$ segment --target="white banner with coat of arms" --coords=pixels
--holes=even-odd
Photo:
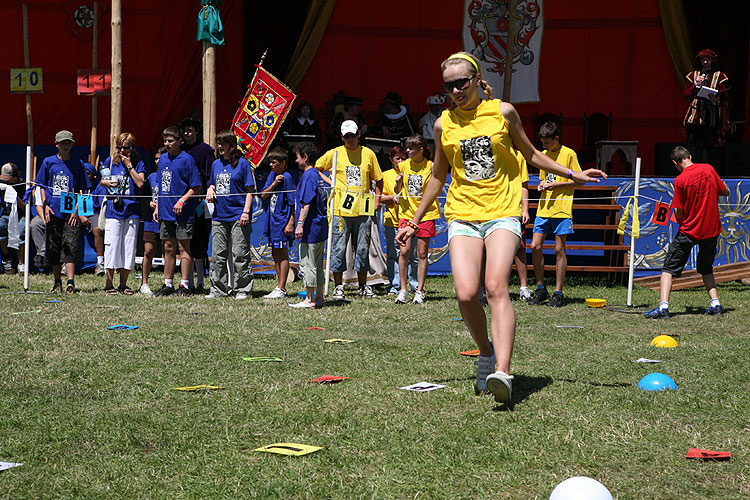
[[[506,63],[509,5],[509,0],[465,0],[464,9],[463,42],[465,51],[474,54],[482,63],[482,77],[492,86],[495,97],[502,96]],[[515,41],[512,45],[513,69],[510,98],[512,103],[540,102],[538,84],[543,26],[543,0],[518,0],[515,15]]]

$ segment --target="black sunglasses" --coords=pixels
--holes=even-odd
[[[132,149],[132,147],[130,146],[116,146],[116,149],[119,150],[128,149]]]
[[[443,82],[443,87],[446,92],[451,92],[454,88],[457,90],[465,90],[468,86],[470,82],[474,79],[476,75],[469,78],[461,78],[451,82]]]

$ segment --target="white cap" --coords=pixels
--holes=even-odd
[[[358,126],[356,122],[352,120],[347,120],[342,123],[341,128],[341,136],[351,133],[352,134],[358,134]]]

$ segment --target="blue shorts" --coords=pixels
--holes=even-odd
[[[293,240],[290,238],[286,238],[288,239],[276,240],[270,240],[269,242],[269,246],[273,249],[290,248],[292,245]]]
[[[455,236],[464,236],[481,239],[485,239],[496,230],[503,229],[511,232],[521,239],[522,231],[520,219],[517,217],[505,217],[489,221],[477,222],[473,222],[458,220],[451,221],[449,225],[448,232],[448,241]]]
[[[537,216],[535,219],[533,233],[546,234],[552,233],[557,236],[561,236],[573,233],[572,218],[546,218]]]

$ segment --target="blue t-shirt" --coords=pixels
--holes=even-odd
[[[101,208],[104,198],[107,194],[107,189],[100,184],[98,182],[92,193],[93,203],[93,210],[96,214],[100,213]]]
[[[111,194],[108,198],[105,217],[108,218],[121,220],[135,218],[140,218],[140,203],[134,195],[137,195],[137,186],[122,163],[116,164],[112,164],[112,160],[110,156],[104,161],[104,166],[110,169],[110,180],[117,180],[117,186],[108,189]],[[137,173],[145,173],[144,161],[141,160],[133,167]],[[119,210],[112,201],[116,196],[120,196],[123,203]]]
[[[283,183],[278,184],[268,199],[263,201],[268,213],[267,221],[264,231],[264,235],[271,241],[282,241],[291,239],[284,232],[284,228],[286,227],[293,212],[295,203],[295,185],[290,174],[286,170],[283,174],[284,179]],[[266,181],[263,191],[269,188],[278,174],[271,172]]]
[[[319,171],[314,168],[308,168],[302,175],[296,191],[296,195],[298,204],[297,213],[298,220],[302,205],[309,204],[310,206],[303,227],[303,235],[300,241],[304,243],[318,243],[326,240],[328,226],[326,201],[328,197],[328,185],[321,179]]]
[[[143,189],[152,196],[150,201],[156,203],[158,199],[158,195],[159,185],[157,173],[155,172],[148,175],[146,184]],[[153,210],[151,209],[149,203],[149,207],[144,218],[144,231],[148,231],[158,233],[159,231],[159,224],[153,220]]]
[[[179,218],[173,211],[174,206],[181,197],[191,188],[201,188],[201,181],[195,161],[188,153],[182,151],[177,155],[173,157],[167,154],[160,155],[157,172],[157,176],[159,188],[158,195],[158,217],[160,221],[168,221],[185,222],[193,219],[198,199],[192,196],[184,205]]]
[[[60,193],[80,193],[90,189],[88,180],[82,160],[78,159],[61,160],[57,155],[53,155],[44,159],[36,177],[35,182],[44,186],[47,203],[52,210],[53,215],[57,218],[62,218],[63,214],[60,211]]]
[[[245,158],[240,158],[236,167],[232,167],[231,161],[222,158],[214,161],[211,167],[210,178],[208,184],[214,186],[216,194],[215,210],[212,219],[221,222],[231,222],[239,220],[243,211],[248,190],[252,191],[255,186],[253,174],[250,164]]]

